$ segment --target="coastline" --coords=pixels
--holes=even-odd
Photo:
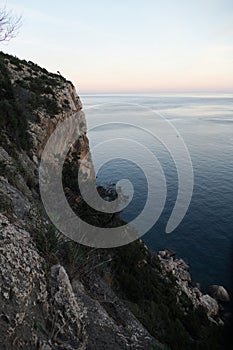
[[[42,149],[57,124],[75,112],[81,112],[82,106],[73,85],[60,76],[49,73],[32,62],[21,61],[14,57],[2,54],[0,68],[4,71],[1,89],[5,92],[4,106],[7,112],[2,114],[3,132],[1,136],[0,159],[0,195],[1,199],[0,232],[2,242],[0,272],[1,287],[0,292],[1,310],[0,326],[4,331],[0,337],[1,349],[21,349],[58,350],[66,347],[71,350],[82,349],[90,350],[110,348],[114,350],[141,349],[163,349],[181,350],[205,348],[206,344],[214,349],[224,341],[222,334],[224,327],[218,319],[216,311],[216,302],[212,301],[212,307],[203,308],[201,304],[196,307],[185,291],[200,294],[197,290],[190,289],[190,279],[185,262],[172,256],[152,254],[141,240],[113,249],[92,249],[70,240],[59,232],[49,220],[43,208],[40,196],[38,178],[38,168]],[[116,216],[105,217],[91,212],[83,203],[78,189],[75,185],[76,171],[80,167],[84,174],[93,178],[90,157],[88,164],[82,162],[89,150],[89,141],[86,135],[85,114],[78,113],[81,136],[68,155],[68,166],[64,172],[64,191],[74,210],[81,211],[83,218],[99,224],[122,225],[122,220]],[[181,286],[173,270],[179,273],[184,291]],[[108,195],[104,188],[100,189],[102,196]],[[23,114],[18,108],[19,104],[24,106]],[[15,119],[19,130],[14,127]],[[14,114],[8,114],[13,108]]]

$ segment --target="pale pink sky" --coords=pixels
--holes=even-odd
[[[35,3],[28,0],[7,0],[6,6],[23,15],[23,25],[19,36],[8,44],[0,47],[4,51],[35,62],[54,72],[58,70],[66,77],[74,82],[80,92],[123,92],[172,91],[233,91],[233,0],[204,0],[189,1],[179,0],[175,1],[169,0],[160,1],[156,0],[121,0],[113,2],[103,0],[87,2],[83,1],[56,2],[56,7],[54,3],[43,0]]]

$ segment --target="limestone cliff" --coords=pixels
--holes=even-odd
[[[76,112],[79,119],[80,137],[71,148],[67,157],[68,166],[64,175],[64,185],[67,196],[74,209],[81,212],[84,217],[90,215],[72,184],[73,171],[79,169],[89,178],[94,179],[95,176],[90,156],[84,163],[83,160],[89,150],[85,118],[80,100],[73,85],[59,74],[53,74],[31,62],[23,61],[11,56],[0,53],[0,124],[1,128],[0,145],[0,342],[0,349],[38,349],[42,350],[59,349],[109,349],[113,350],[136,349],[204,349],[208,342],[213,350],[217,341],[209,342],[217,327],[217,315],[212,313],[215,323],[209,321],[205,310],[199,305],[195,308],[192,301],[178,283],[176,277],[169,274],[162,259],[150,253],[141,241],[113,250],[89,249],[70,241],[61,235],[49,221],[41,203],[38,182],[38,166],[45,143],[59,122]]]
[[[147,348],[153,344],[158,344],[149,333],[122,303],[102,279],[96,280],[104,294],[111,293],[107,298],[117,303],[118,316],[117,320],[103,307],[97,293],[90,295],[80,280],[76,277],[71,281],[64,267],[59,264],[64,249],[69,249],[70,243],[57,232],[48,221],[41,205],[38,186],[38,166],[44,145],[58,123],[74,113],[78,112],[81,136],[72,147],[68,155],[68,161],[74,161],[88,177],[95,177],[90,158],[88,162],[81,162],[89,150],[84,113],[80,112],[82,105],[73,85],[59,75],[51,74],[31,62],[21,61],[11,56],[1,54],[1,119],[0,172],[0,198],[1,202],[0,231],[1,242],[0,265],[0,349],[110,349]],[[77,263],[76,269],[81,260],[75,258],[68,263],[71,272],[73,264]],[[120,323],[120,318],[124,319],[124,324]],[[72,254],[74,247],[67,254]]]

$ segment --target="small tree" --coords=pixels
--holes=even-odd
[[[20,27],[21,27],[21,20],[22,20],[21,16],[17,16],[13,15],[11,11],[9,11],[5,8],[0,8],[0,42],[5,42],[10,40],[16,36]]]

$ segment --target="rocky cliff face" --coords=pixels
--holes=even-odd
[[[16,102],[22,111],[22,117],[27,117],[28,123],[27,131],[32,143],[30,151],[32,152],[31,157],[35,164],[37,164],[46,143],[49,137],[55,129],[58,124],[67,118],[76,113],[79,125],[80,137],[72,147],[70,154],[77,152],[78,156],[78,163],[84,166],[81,162],[89,150],[89,144],[86,134],[87,130],[85,116],[82,111],[82,105],[79,97],[72,83],[66,80],[60,75],[49,74],[45,69],[41,69],[36,65],[31,62],[27,63],[13,60],[7,57],[3,60],[7,66],[10,82]],[[92,166],[90,158],[90,163],[86,164],[86,169],[82,170],[89,173]]]
[[[31,62],[21,61],[14,57],[0,53],[0,124],[1,128],[0,147],[0,349],[38,349],[42,350],[59,349],[112,349],[169,349],[168,345],[173,349],[203,349],[210,336],[215,329],[205,314],[215,317],[217,312],[200,310],[196,312],[193,307],[194,293],[199,294],[199,289],[190,291],[185,284],[190,277],[182,268],[182,277],[170,276],[171,270],[165,256],[153,256],[140,241],[126,247],[113,250],[91,250],[68,240],[59,233],[48,220],[41,204],[38,183],[38,166],[45,143],[60,121],[64,120],[76,112],[80,130],[80,137],[71,148],[67,158],[68,170],[64,178],[65,190],[73,207],[87,216],[86,209],[72,184],[72,178],[74,170],[80,169],[87,178],[94,179],[95,175],[90,157],[82,162],[89,150],[85,117],[82,111],[82,105],[73,85],[60,75],[50,73]],[[174,260],[172,270],[179,270],[178,262]],[[196,322],[201,326],[201,330],[197,330]],[[183,277],[186,282],[182,284]]]
[[[202,293],[198,285],[193,285],[189,271],[189,267],[184,260],[176,257],[169,250],[165,250],[159,252],[158,256],[160,260],[161,264],[162,272],[163,270],[164,275],[171,274],[176,278],[176,282],[179,287],[180,291],[177,296],[179,301],[179,294],[180,296],[182,291],[186,294],[191,301],[195,309],[202,305],[205,310],[210,320],[214,322],[223,322],[219,318],[215,320],[212,319],[212,317],[218,315],[219,310],[219,306],[217,301],[208,294],[202,294]]]
[[[5,215],[0,215],[1,256],[0,273],[1,288],[0,292],[1,310],[1,317],[0,321],[1,331],[0,339],[1,349],[116,349],[145,349],[156,342],[141,324],[108,287],[105,282],[96,275],[92,275],[92,281],[99,291],[90,293],[79,280],[75,279],[71,282],[64,267],[59,264],[52,266],[50,270],[46,272],[46,262],[39,254],[29,233],[18,224],[17,220],[11,223]],[[113,304],[116,314],[115,318],[102,305],[101,298],[105,298],[105,303]]]
[[[64,266],[59,263],[59,255],[64,247],[58,244],[68,244],[63,237],[59,239],[59,233],[54,229],[50,232],[51,227],[41,207],[38,188],[38,167],[43,147],[59,122],[78,112],[80,131],[80,137],[71,148],[67,161],[73,161],[90,179],[95,176],[91,161],[82,162],[90,148],[86,134],[86,122],[81,103],[73,85],[60,76],[51,74],[31,62],[22,61],[10,56],[1,54],[1,122],[2,130],[0,152],[0,194],[1,204],[0,227],[1,246],[0,251],[0,349],[110,349],[147,348],[154,344],[160,346],[101,278],[91,277],[98,287],[98,293],[89,292],[78,278],[71,281]],[[111,312],[104,308],[99,299],[104,292],[105,303],[117,303],[117,317],[113,318]],[[16,131],[17,127],[20,131],[19,138]],[[20,118],[24,118],[23,124]]]

